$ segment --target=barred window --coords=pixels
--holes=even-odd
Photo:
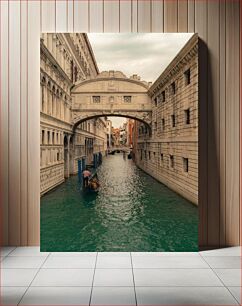
[[[170,167],[173,168],[174,168],[174,156],[172,155],[170,155]]]
[[[175,115],[173,113],[171,116],[171,123],[172,127],[175,127],[176,125]]]
[[[174,81],[171,85],[171,92],[174,96],[176,92],[176,85]]]
[[[190,124],[190,109],[186,109],[184,112],[185,112],[185,124]]]
[[[100,96],[94,96],[92,97],[93,103],[100,103]]]
[[[185,81],[185,85],[189,85],[191,82],[191,76],[190,69],[189,69],[185,71],[184,74]]]
[[[183,166],[184,172],[188,172],[189,168],[189,162],[188,158],[183,158]]]
[[[127,103],[131,103],[131,96],[124,96],[124,102]]]
[[[166,96],[165,91],[162,91],[161,96],[161,102],[165,102],[166,98]]]
[[[155,106],[157,106],[157,96],[156,98],[155,96],[154,101]]]

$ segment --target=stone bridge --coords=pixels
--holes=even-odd
[[[151,128],[152,113],[151,100],[147,93],[150,84],[141,80],[136,74],[129,78],[125,76],[122,72],[116,71],[106,71],[99,74],[95,79],[91,79],[79,82],[72,90],[72,105],[73,131],[82,122],[86,120],[98,117],[111,116],[128,117],[142,122]]]
[[[110,151],[116,151],[129,152],[133,150],[129,147],[125,146],[113,146],[107,149]]]

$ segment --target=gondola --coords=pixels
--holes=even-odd
[[[100,188],[100,185],[97,175],[96,171],[90,178],[88,182],[88,186],[84,187],[83,185],[83,190],[90,192],[94,192],[94,193],[98,192]]]

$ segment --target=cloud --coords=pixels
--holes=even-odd
[[[182,33],[99,33],[97,34],[88,34],[89,39],[100,71],[109,70],[118,70],[123,72],[128,77],[134,74],[137,74],[141,76],[142,80],[154,82],[169,64],[190,38],[194,34]],[[120,117],[111,117],[114,126],[117,127],[121,126],[127,119]]]
[[[141,33],[137,34],[131,33],[101,33],[97,34],[88,34],[89,39],[93,49],[100,71],[107,70],[119,70],[126,74],[128,77],[134,74],[140,75],[143,80],[155,82],[154,81],[168,65],[193,34],[189,33]]]

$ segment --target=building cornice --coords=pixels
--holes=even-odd
[[[96,77],[98,78],[90,79],[82,81],[76,83],[72,90],[73,93],[80,93],[77,91],[75,92],[76,89],[81,86],[86,84],[91,83],[102,81],[121,81],[135,84],[141,86],[147,90],[148,90],[149,86],[140,81],[132,80],[134,79],[125,78],[107,77],[102,78]],[[112,92],[115,93],[115,92],[116,91]]]
[[[88,36],[85,32],[83,35],[87,46],[89,50],[90,54],[92,58],[92,61],[93,63],[97,74],[99,74],[99,70],[95,57],[94,53],[89,40],[88,37]]]
[[[157,79],[148,90],[148,94],[152,97],[154,95],[171,80],[171,78],[179,72],[189,61],[192,58],[198,53],[198,34],[194,34],[186,44],[167,67]]]
[[[46,46],[45,45],[42,39],[41,38],[40,43],[41,51],[46,57],[50,62],[52,64],[52,68],[58,71],[58,72],[62,77],[64,80],[68,82],[69,86],[72,86],[73,84],[69,77],[68,76],[65,72],[60,66],[58,62],[53,56]]]

